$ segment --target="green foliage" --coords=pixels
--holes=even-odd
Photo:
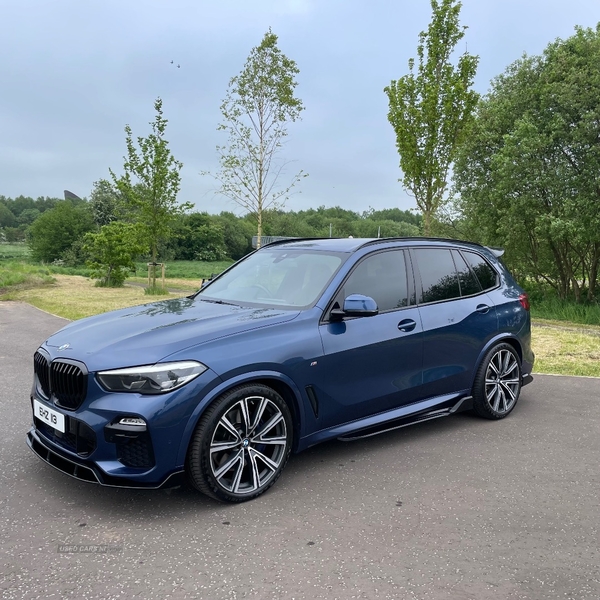
[[[4,202],[0,202],[0,228],[9,227],[13,227],[17,224],[17,220],[15,216],[12,212],[7,206]]]
[[[550,286],[561,299],[574,298],[576,302],[591,301],[596,297],[600,264],[600,210],[600,145],[598,141],[598,124],[600,116],[600,27],[595,30],[578,28],[571,38],[554,42],[548,46],[542,56],[521,58],[494,81],[492,89],[479,106],[475,120],[455,165],[456,188],[460,195],[456,206],[478,240],[489,244],[505,246],[508,265],[519,275]]]
[[[414,224],[415,221],[419,222],[420,216],[396,209],[380,211],[368,210],[361,214],[339,207],[326,208],[322,207],[297,212],[269,211],[265,212],[265,234],[277,236],[304,237],[331,237],[347,237],[351,235],[355,237],[389,237],[416,236],[420,235],[420,227]]]
[[[135,268],[133,258],[143,252],[145,247],[141,240],[140,229],[134,225],[117,221],[113,221],[101,227],[100,231],[96,233],[87,233],[84,248],[91,258],[86,262],[92,270],[92,277],[99,279],[97,285],[103,287],[118,287],[122,286],[130,271]]]
[[[457,44],[463,37],[465,28],[459,25],[460,2],[456,0],[431,0],[433,16],[427,31],[419,35],[417,75],[414,73],[415,61],[411,58],[409,62],[409,74],[391,82],[384,90],[388,97],[389,103],[388,119],[395,131],[403,185],[414,197],[425,218],[424,231],[427,236],[430,232],[432,218],[444,200],[449,170],[465,134],[465,129],[479,96],[471,89],[478,64],[478,57],[465,53],[461,55],[456,66],[451,63],[451,55]]]
[[[145,138],[137,137],[139,151],[135,146],[129,124],[125,128],[126,134],[127,156],[124,163],[124,174],[118,178],[114,172],[110,171],[115,187],[132,210],[137,223],[143,230],[143,235],[153,263],[157,262],[159,244],[168,240],[172,232],[172,225],[177,216],[192,206],[189,204],[178,204],[177,195],[180,185],[180,171],[183,165],[172,156],[165,135],[167,120],[163,118],[162,101],[159,97],[154,104],[156,116],[154,121],[150,123],[153,132]],[[155,272],[153,278],[153,285],[157,284]]]
[[[242,71],[230,81],[226,97],[221,106],[223,121],[218,128],[228,133],[228,146],[217,146],[221,170],[214,176],[220,185],[220,193],[229,198],[249,212],[255,218],[259,243],[262,233],[264,211],[283,205],[294,187],[306,174],[302,171],[293,176],[286,186],[278,187],[279,180],[286,163],[280,160],[279,153],[287,133],[287,123],[296,121],[304,108],[300,99],[293,95],[297,84],[295,78],[299,71],[294,61],[286,57],[277,46],[277,36],[269,30],[258,46],[252,49]]]
[[[70,201],[60,201],[51,209],[45,212],[37,218],[28,230],[28,243],[34,260],[48,262],[60,259],[62,254],[75,242],[83,237],[86,233],[95,227],[89,210],[86,204],[76,206]]]
[[[228,256],[224,241],[224,231],[217,218],[206,213],[193,213],[180,216],[177,224],[172,245],[176,259],[214,261],[221,260]]]
[[[89,202],[94,220],[98,228],[108,224],[122,216],[123,209],[117,192],[111,183],[103,178],[94,183]]]
[[[40,215],[40,211],[36,208],[29,208],[31,209],[26,209],[22,211],[17,220],[19,224],[27,226],[32,224]]]
[[[236,261],[252,251],[252,237],[254,233],[254,226],[246,220],[238,218],[232,212],[222,212],[216,218],[223,232],[223,243],[227,255]]]

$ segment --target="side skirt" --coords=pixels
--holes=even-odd
[[[356,432],[346,436],[341,436],[337,438],[339,441],[348,442],[354,441],[374,436],[391,431],[412,425],[439,418],[448,416],[455,413],[472,409],[473,405],[473,400],[472,396],[467,396],[460,399],[455,405],[448,408],[440,409],[414,415],[390,422],[385,423]]]

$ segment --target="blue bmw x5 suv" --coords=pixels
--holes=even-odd
[[[33,425],[27,436],[30,448],[44,461],[75,478],[111,486],[153,488],[179,484],[184,476],[194,487],[218,500],[236,502],[252,499],[267,490],[279,478],[290,454],[331,438],[349,440],[469,409],[489,419],[504,419],[515,407],[522,385],[530,381],[534,357],[530,345],[529,300],[497,257],[501,253],[472,243],[423,238],[294,240],[270,244],[244,258],[191,296],[120,310],[74,322],[50,337],[34,354]]]

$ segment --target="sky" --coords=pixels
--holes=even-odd
[[[251,49],[259,44],[268,27],[279,37],[278,46],[300,68],[296,93],[305,106],[301,121],[289,125],[287,141],[280,157],[290,162],[281,180],[284,185],[299,169],[309,174],[285,205],[290,210],[337,206],[357,211],[398,207],[404,210],[415,208],[415,201],[402,189],[394,133],[387,119],[387,98],[382,88],[408,72],[408,59],[415,56],[419,32],[427,28],[431,15],[430,0],[75,0],[0,0],[0,196],[62,197],[65,188],[82,197],[89,196],[94,181],[109,177],[109,168],[121,173],[126,150],[124,126],[130,124],[134,137],[149,135],[155,98],[162,97],[170,150],[183,164],[179,200],[193,202],[198,210],[216,213],[226,210],[244,214],[233,202],[219,195],[215,181],[200,172],[218,170],[216,146],[226,142],[225,134],[216,130],[221,118],[219,109],[230,79],[240,72]],[[480,56],[475,89],[485,95],[491,80],[524,54],[541,54],[549,42],[572,35],[576,25],[595,28],[600,19],[600,1],[590,0],[463,0],[460,22],[468,28],[458,48]]]

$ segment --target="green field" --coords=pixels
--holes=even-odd
[[[26,261],[29,260],[30,254],[29,247],[25,244],[10,244],[0,243],[0,263],[5,261],[24,260]]]
[[[191,279],[195,280],[204,279],[208,279],[211,275],[220,273],[233,264],[233,260],[218,261],[214,262],[198,261],[188,261],[180,260],[178,261],[167,261],[165,264],[165,276],[168,280],[169,278],[180,279]],[[148,268],[146,262],[136,262],[135,277],[147,277]],[[157,274],[160,274],[160,268],[157,268]]]
[[[6,293],[9,288],[20,287],[34,287],[53,283],[53,275],[64,275],[90,277],[90,270],[84,266],[71,267],[53,264],[43,264],[32,262],[29,249],[26,244],[8,244],[0,243],[0,294]],[[165,263],[165,278],[172,280],[190,280],[189,284],[174,282],[167,286],[192,290],[198,288],[202,279],[207,279],[213,274],[218,274],[230,266],[234,261],[227,260],[215,262],[195,261],[169,261]],[[147,262],[138,261],[136,265],[135,271],[131,273],[131,282],[144,283],[147,279]]]

